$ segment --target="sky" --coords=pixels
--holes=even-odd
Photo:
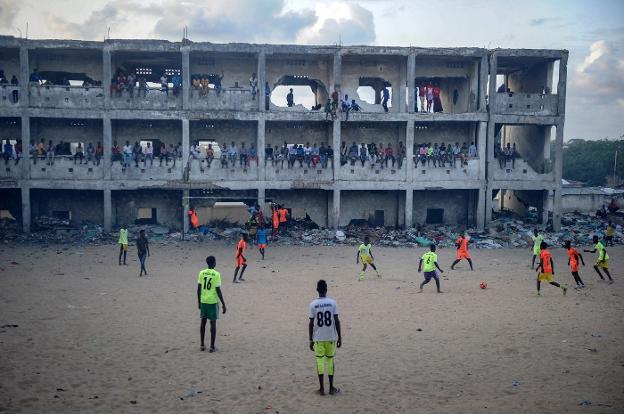
[[[570,51],[568,70],[565,139],[588,139],[617,138],[624,135],[624,0],[366,0],[342,1],[320,0],[79,0],[0,0],[0,35],[25,36],[28,22],[28,38],[103,40],[110,29],[110,38],[148,38],[180,41],[184,27],[188,27],[188,38],[193,41],[312,44],[378,45],[437,47],[538,48],[566,49]]]

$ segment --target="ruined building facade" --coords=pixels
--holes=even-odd
[[[185,211],[190,207],[210,207],[215,201],[278,202],[292,208],[295,216],[309,215],[319,226],[342,227],[354,220],[399,227],[439,222],[485,228],[494,210],[502,208],[525,214],[531,208],[545,224],[550,212],[545,208],[549,194],[553,194],[552,218],[555,228],[560,223],[562,152],[568,51],[554,50],[356,46],[311,46],[201,43],[146,40],[109,40],[102,42],[18,39],[0,36],[0,67],[9,79],[15,73],[20,85],[0,85],[0,140],[13,142],[21,138],[25,157],[18,163],[0,161],[0,210],[8,210],[30,232],[32,217],[67,212],[75,224],[88,221],[102,224],[107,229],[142,218],[180,229],[188,227]],[[119,162],[110,162],[113,141],[123,146],[127,140],[182,145],[182,156],[174,166],[131,166],[124,170]],[[334,147],[335,157],[327,168],[264,166],[264,147],[285,144],[323,143]],[[189,148],[193,141],[218,143],[255,145],[260,159],[246,168],[221,168],[217,158],[209,169],[204,160],[192,161],[186,172]],[[58,157],[53,165],[28,158],[28,145],[41,140],[63,141],[75,149],[76,144],[101,143],[105,151],[100,165],[74,163],[70,157]],[[342,143],[391,143],[395,153],[400,142],[407,152],[402,167],[340,164],[339,149]],[[455,167],[415,166],[413,160],[414,143],[475,143],[478,155]],[[264,87],[267,81],[273,94],[279,87],[310,86],[320,111],[296,103],[290,107],[271,98],[267,108]],[[126,91],[120,96],[110,93],[111,80],[119,71],[144,75],[152,87],[144,96],[135,88],[132,98]],[[334,90],[356,100],[363,110],[327,120],[323,107]],[[443,113],[419,113],[417,86],[433,81],[439,86]],[[179,94],[161,92],[156,85],[161,74],[181,76],[183,85]],[[220,77],[221,90],[211,89],[203,96],[191,87],[191,78],[207,74],[212,84]],[[499,164],[494,151],[509,142],[516,145],[515,166]],[[50,80],[54,85],[40,85],[26,82],[36,67],[42,79]],[[392,91],[388,113],[379,105],[384,85]],[[252,73],[257,73],[258,95],[254,100],[248,83]],[[363,101],[359,88],[372,88],[373,101]],[[92,86],[78,86],[75,81],[87,80]]]

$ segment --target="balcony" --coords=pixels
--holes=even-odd
[[[332,161],[328,159],[327,167],[323,169],[320,163],[315,166],[311,163],[309,168],[305,162],[302,167],[297,161],[292,168],[287,168],[288,162],[284,161],[283,168],[281,160],[274,165],[270,160],[267,164],[265,171],[265,179],[268,181],[319,181],[332,182],[334,179],[334,171],[332,168]]]
[[[512,115],[526,115],[549,116],[558,116],[558,95],[554,94],[526,93],[515,93],[497,93],[496,98],[495,111],[497,114]]]
[[[110,101],[110,107],[114,109],[157,110],[178,110],[182,109],[182,94],[181,90],[176,94],[173,93],[173,89],[171,87],[167,93],[156,87],[145,90],[133,89],[132,97],[126,89],[119,94],[112,94]]]
[[[212,110],[254,111],[258,109],[258,101],[252,99],[252,95],[250,90],[241,88],[223,88],[219,94],[213,88],[204,93],[198,89],[192,88],[190,92],[189,102],[192,110],[201,110],[205,111]]]
[[[451,181],[474,180],[479,180],[480,178],[481,167],[479,158],[471,158],[464,162],[464,165],[460,165],[459,159],[454,167],[448,164],[443,167],[423,166],[421,162],[415,168],[413,179],[414,182],[426,182],[433,185],[438,181]]]
[[[387,165],[384,162],[383,166],[379,163],[372,164],[370,160],[365,161],[364,167],[358,158],[353,164],[349,161],[338,170],[337,179],[351,181],[405,181],[407,164],[404,159],[400,168],[397,161],[393,167],[391,160]]]
[[[181,158],[177,158],[174,164],[173,159],[167,163],[163,160],[162,166],[158,159],[155,159],[152,165],[148,159],[146,163],[138,162],[138,168],[133,160],[128,168],[123,168],[121,162],[115,161],[112,166],[111,173],[111,178],[118,180],[181,180],[183,171],[182,162]]]
[[[545,181],[554,181],[554,177],[552,161],[548,160],[544,160],[541,166],[538,170],[534,169],[525,159],[516,159],[514,166],[511,161],[503,162],[495,160],[491,163],[493,170],[493,179],[496,180],[521,181],[530,181],[534,180]]]
[[[71,86],[49,85],[42,86],[37,84],[31,84],[29,87],[29,106],[39,108],[87,109],[99,109],[104,108],[104,93],[102,87],[93,87]]]
[[[53,165],[47,165],[46,158],[38,159],[36,164],[32,158],[30,161],[30,179],[74,180],[98,180],[103,179],[104,175],[103,170],[103,164],[96,165],[92,162],[85,162],[85,159],[81,165],[79,160],[74,161],[73,156],[55,156]]]
[[[19,102],[20,86],[4,85],[0,86],[0,108],[4,108],[17,107],[19,106]],[[14,91],[18,92],[17,93],[18,100],[15,100],[14,96]]]
[[[25,160],[21,159],[16,166],[14,159],[10,159],[6,162],[2,159],[0,159],[0,179],[19,179],[23,178],[23,169],[24,161]]]
[[[255,161],[250,161],[249,166],[245,167],[240,166],[240,161],[237,159],[234,163],[228,162],[226,166],[221,166],[221,160],[217,157],[214,158],[209,169],[205,157],[190,162],[189,179],[193,181],[254,181],[259,179],[259,169]]]

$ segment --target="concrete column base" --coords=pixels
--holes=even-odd
[[[30,188],[26,187],[22,187],[21,190],[22,215],[22,220],[23,232],[27,234],[31,233],[31,215],[30,192]]]
[[[104,218],[103,222],[104,232],[109,233],[111,232],[112,205],[111,189],[103,189],[103,202]]]
[[[341,190],[337,189],[334,189],[333,192],[332,216],[332,225],[334,229],[338,229],[340,225],[340,195]]]
[[[412,189],[408,189],[407,191],[406,189],[405,204],[405,228],[408,229],[412,227],[413,227],[413,191]]]

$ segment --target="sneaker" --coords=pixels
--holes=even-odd
[[[380,278],[382,278],[382,274],[378,273],[377,272],[377,277]]]
[[[359,281],[363,281],[364,279],[364,273],[362,270],[359,274]]]
[[[614,283],[614,280],[609,280],[608,284],[610,285]]]
[[[537,297],[541,297],[541,292],[537,292]]]
[[[566,287],[562,287],[564,297],[567,293],[567,289]]]

